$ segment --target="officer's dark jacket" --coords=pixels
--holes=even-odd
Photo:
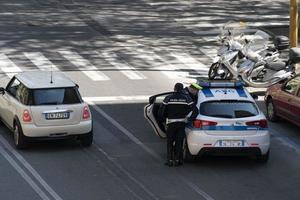
[[[175,122],[186,122],[187,118],[187,115],[192,111],[192,115],[188,118],[193,119],[198,115],[198,110],[195,105],[192,99],[182,91],[183,92],[176,92],[166,97],[165,98],[159,110],[158,115],[159,121],[163,122],[166,118],[167,124]]]

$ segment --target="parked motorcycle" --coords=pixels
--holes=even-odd
[[[286,49],[288,46],[288,40],[284,37],[280,36],[275,38],[275,48],[269,48],[269,36],[262,31],[258,31],[252,36],[252,40],[246,39],[243,45],[239,40],[234,39],[234,37],[226,37],[226,40],[223,40],[224,44],[227,48],[227,50],[223,50],[214,60],[213,64],[211,66],[208,74],[210,79],[235,79],[240,78],[251,87],[267,87],[291,76],[294,72],[294,64],[298,62],[297,57],[298,49],[290,49],[290,59],[284,62],[279,59],[280,51]]]

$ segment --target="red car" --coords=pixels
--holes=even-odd
[[[268,88],[265,96],[265,100],[267,111],[267,118],[271,121],[277,121],[279,117],[287,120],[299,126],[300,126],[300,74],[291,78],[284,82],[276,84]]]

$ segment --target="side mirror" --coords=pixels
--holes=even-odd
[[[254,94],[251,94],[251,95],[254,100],[258,100],[258,95]]]
[[[79,85],[77,83],[75,84],[78,89],[79,89]]]
[[[155,100],[155,98],[156,97],[152,96],[150,97],[149,98],[149,104],[153,104]]]
[[[284,85],[284,89],[287,90],[291,90],[292,89],[291,85]]]
[[[5,94],[5,89],[2,87],[0,87],[0,94],[3,95]]]

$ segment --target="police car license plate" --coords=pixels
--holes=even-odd
[[[70,115],[70,113],[68,112],[58,112],[56,113],[46,113],[46,118],[47,120],[60,119],[69,119]]]
[[[242,140],[221,140],[218,142],[218,146],[223,147],[244,147],[244,141]]]

